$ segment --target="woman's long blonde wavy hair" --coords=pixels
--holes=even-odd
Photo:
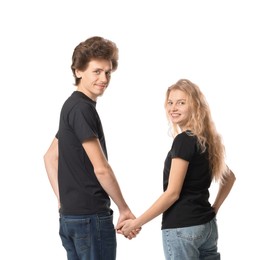
[[[212,178],[216,181],[224,182],[224,177],[227,172],[227,167],[225,161],[225,148],[222,142],[222,138],[221,137],[216,130],[215,125],[212,119],[210,109],[205,97],[197,85],[186,79],[181,79],[176,83],[169,87],[166,93],[165,108],[166,108],[170,93],[173,90],[180,90],[184,92],[187,96],[187,101],[186,101],[189,105],[189,110],[188,125],[190,126],[192,134],[196,136],[203,153],[207,148],[209,157],[210,167],[212,174]],[[167,115],[169,121],[172,127],[172,133],[174,138],[181,130],[180,125],[172,123]]]

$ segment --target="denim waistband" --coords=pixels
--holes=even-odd
[[[101,212],[94,214],[89,214],[79,215],[75,215],[65,214],[59,213],[59,216],[62,218],[70,218],[74,219],[87,218],[97,216],[101,217],[102,216],[111,216],[113,214],[113,210],[108,210],[110,211]]]

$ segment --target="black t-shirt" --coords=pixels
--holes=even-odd
[[[58,175],[59,189],[61,207],[60,212],[65,215],[79,215],[94,214],[110,210],[110,199],[96,178],[93,167],[82,145],[83,141],[92,138],[98,138],[104,153],[107,159],[107,153],[104,135],[102,125],[98,114],[96,110],[96,103],[80,91],[75,91],[66,101],[63,106],[60,115],[59,130],[56,136],[58,138],[59,150]]]
[[[191,135],[189,131],[187,131],[179,134],[174,138],[172,146],[165,160],[163,176],[163,186],[164,192],[167,188],[172,158],[180,158],[189,162],[188,169],[186,175],[179,198],[168,210],[163,213],[162,224],[162,229],[186,227],[203,224],[209,222],[215,215],[214,211],[209,202],[209,188],[211,184],[211,173],[209,167],[208,154],[207,150],[203,153],[201,153],[196,137]]]

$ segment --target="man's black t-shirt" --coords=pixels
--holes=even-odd
[[[215,215],[214,211],[209,202],[209,188],[211,184],[211,173],[209,167],[208,152],[201,153],[196,137],[191,135],[189,131],[178,134],[174,140],[171,149],[166,158],[164,166],[163,183],[164,192],[167,188],[171,165],[172,158],[180,158],[189,162],[189,165],[179,198],[168,210],[163,213],[162,224],[162,229],[177,228],[204,224],[210,221]]]
[[[82,145],[83,141],[92,138],[98,138],[106,158],[107,158],[107,153],[105,139],[100,118],[96,110],[96,103],[80,91],[75,91],[66,101],[63,106],[60,115],[59,130],[56,136],[58,138],[59,150],[58,176],[60,200],[61,205],[60,212],[65,215],[80,215],[93,214],[110,210],[110,199],[96,178],[93,167]]]

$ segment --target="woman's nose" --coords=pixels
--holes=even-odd
[[[173,104],[171,108],[172,112],[173,111],[177,110],[177,108],[176,104]]]

